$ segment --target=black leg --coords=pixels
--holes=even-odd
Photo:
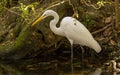
[[[73,73],[73,69],[74,71],[73,64],[73,43],[71,46],[71,65],[72,75]]]
[[[81,46],[80,45],[82,52],[82,62],[84,58],[84,51],[85,51],[83,47]]]

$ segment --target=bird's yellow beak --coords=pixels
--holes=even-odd
[[[42,20],[45,16],[43,15],[41,16],[36,20],[32,23],[32,27],[36,25],[35,24]]]

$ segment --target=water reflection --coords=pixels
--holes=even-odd
[[[18,69],[18,68],[11,66],[7,64],[0,63],[0,75],[25,75],[19,70]]]
[[[101,68],[97,68],[93,73],[93,75],[101,75],[102,71],[102,69]]]
[[[0,75],[113,75],[113,74],[109,69],[111,68],[107,69],[102,67],[103,68],[91,67],[91,68],[80,66],[75,67],[76,64],[74,64],[74,74],[71,74],[70,63],[68,62],[64,62],[62,63],[56,60],[55,60],[51,62],[37,62],[30,59],[31,60],[23,61],[25,60],[11,62],[9,61],[10,62],[6,61],[0,61]],[[34,62],[31,62],[32,61]]]

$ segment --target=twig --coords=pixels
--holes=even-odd
[[[19,14],[7,8],[5,8],[6,10],[12,13],[14,13],[14,14],[19,16],[22,17],[21,14]],[[27,21],[26,17],[25,19],[24,17],[24,21]]]
[[[21,16],[21,15],[7,8],[3,8],[10,12],[15,14],[19,16]]]
[[[78,18],[79,17],[77,9],[76,11],[75,8],[73,4],[72,4],[70,0],[69,1],[69,5],[71,5],[73,9],[74,13],[72,17],[76,17],[75,16]]]
[[[95,9],[100,9],[101,7],[102,6],[96,7],[96,6],[92,4],[89,4],[84,0],[83,1],[87,6],[91,6]],[[90,3],[92,2],[90,1],[89,1]]]
[[[103,31],[109,27],[113,25],[111,24],[110,24],[106,26],[101,29],[97,30],[93,32],[92,31],[92,35],[94,35]]]
[[[56,5],[55,3],[54,6],[52,3],[52,6],[47,7],[44,11],[46,10],[54,7],[62,4],[68,1],[69,0],[65,0],[60,2],[58,4],[58,1]]]

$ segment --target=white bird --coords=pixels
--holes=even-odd
[[[76,19],[72,17],[64,17],[61,22],[59,27],[56,27],[56,23],[57,24],[59,20],[59,16],[58,15],[55,11],[51,10],[46,10],[42,15],[42,16],[38,18],[35,22],[32,23],[32,27],[33,26],[40,21],[45,18],[49,16],[53,16],[54,18],[54,19],[50,21],[50,29],[56,34],[61,36],[65,36],[69,41],[71,45],[71,63],[73,60],[73,44],[79,44],[83,46],[87,46],[93,49],[98,53],[101,51],[101,48],[97,41],[96,41],[86,27]]]

